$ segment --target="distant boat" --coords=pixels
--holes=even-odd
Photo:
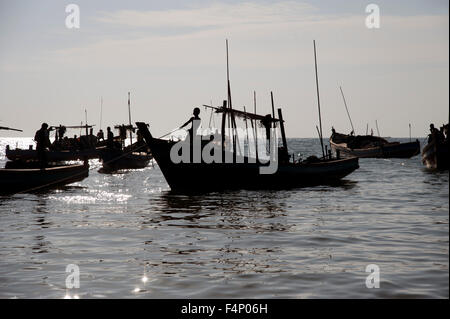
[[[430,169],[435,169],[442,170],[449,169],[450,162],[449,151],[449,145],[448,138],[440,141],[435,137],[430,137],[428,144],[423,148],[422,153],[422,161],[425,166]],[[447,131],[448,129],[448,123],[447,125]]]
[[[46,157],[49,162],[59,162],[80,160],[98,158],[100,153],[96,147],[97,141],[95,136],[88,134],[88,129],[93,127],[92,125],[66,126],[58,125],[60,126],[52,126],[52,129],[61,132],[65,132],[67,128],[74,129],[86,129],[86,135],[80,135],[77,139],[64,137],[64,140],[60,134],[60,138],[55,138],[55,140],[46,152]],[[9,145],[6,145],[5,156],[12,161],[19,161],[23,162],[30,161],[38,161],[38,156],[37,151],[30,145],[29,149],[11,149]]]
[[[146,152],[132,151],[117,149],[102,148],[100,151],[100,159],[102,162],[103,172],[111,172],[120,170],[125,169],[139,169],[147,167],[151,159],[153,158],[152,155]]]
[[[89,166],[86,161],[84,164],[79,164],[58,166],[42,168],[0,168],[0,193],[5,194],[11,194],[21,192],[38,192],[47,189],[54,188],[80,181],[87,177],[89,173]]]
[[[48,150],[45,152],[47,160],[50,162],[58,162],[80,160],[98,158],[99,156],[99,149],[88,149],[86,150]],[[5,151],[5,155],[9,160],[14,161],[37,161],[38,157],[37,150],[31,148],[29,149],[11,149],[8,144]]]
[[[413,142],[402,143],[398,142],[390,142],[383,138],[370,135],[357,135],[357,136],[338,133],[334,131],[329,140],[332,149],[343,157],[377,158],[409,158],[420,153],[420,142],[417,140]]]
[[[119,129],[119,136],[114,138],[114,144],[100,149],[100,159],[102,163],[102,170],[99,172],[112,172],[124,169],[138,169],[145,168],[153,157],[150,152],[146,143],[142,141],[139,135],[139,131],[137,132],[138,136],[138,141],[133,144],[133,133],[137,127],[133,127],[131,120],[130,95],[130,92],[128,92],[128,105],[129,125],[117,125],[113,128]],[[125,148],[125,141],[127,137],[127,133],[129,133],[130,145]]]

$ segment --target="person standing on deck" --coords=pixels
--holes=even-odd
[[[43,123],[41,127],[42,128],[37,131],[36,131],[34,139],[36,143],[36,147],[38,159],[42,168],[46,166],[47,162],[46,154],[45,152],[47,148],[51,145],[49,138],[49,134],[48,125],[47,123]]]
[[[107,127],[107,147],[111,149],[115,148],[114,147],[114,136],[113,132],[112,132],[110,127]]]
[[[195,109],[194,107],[193,114],[194,116],[190,118],[187,122],[183,124],[180,128],[181,129],[185,127],[189,124],[192,123],[192,125],[190,129],[188,131],[191,139],[191,141],[194,136],[194,134],[197,134],[197,131],[200,125],[200,122],[201,120],[199,116],[200,112],[200,110],[197,106]]]

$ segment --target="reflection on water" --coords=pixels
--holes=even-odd
[[[411,159],[391,160],[360,159],[360,168],[339,184],[275,191],[231,191],[189,196],[170,192],[158,166],[119,174],[98,174],[99,161],[92,161],[90,176],[81,182],[43,193],[0,196],[0,298],[106,298],[299,298],[448,297],[448,172],[431,172],[423,169],[419,156]],[[373,262],[381,268],[381,289],[370,290],[365,287],[365,267]],[[315,140],[288,140],[290,147],[305,155],[320,153],[320,144]],[[81,273],[79,289],[71,290],[65,287],[67,264],[78,264]]]

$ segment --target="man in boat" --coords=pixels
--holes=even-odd
[[[430,126],[430,134],[428,136],[428,142],[429,144],[432,140],[436,140],[434,141],[438,142],[440,141],[440,134],[439,130],[436,129],[433,123],[431,123]]]
[[[97,134],[97,139],[98,141],[102,140],[103,142],[104,138],[104,132],[102,130],[101,128]]]
[[[193,135],[197,133],[198,127],[199,129],[201,118],[200,120],[199,113],[200,115],[200,110],[197,106],[195,109],[194,107],[193,114],[194,116],[190,118],[187,122],[183,124],[180,128],[181,129],[192,123],[192,125],[190,129],[188,131],[192,142]]]
[[[114,135],[112,131],[111,132],[111,127],[107,127],[107,147],[111,149],[115,148],[114,147]]]
[[[45,167],[47,163],[46,153],[45,152],[47,148],[51,145],[49,137],[49,132],[48,125],[47,123],[43,123],[38,131],[36,131],[34,139],[36,143],[36,147],[38,159],[41,167]]]

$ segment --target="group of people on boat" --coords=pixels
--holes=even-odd
[[[430,133],[428,136],[428,143],[435,142],[438,144],[448,144],[448,132],[449,124],[442,125],[439,130],[435,127],[433,123],[431,123],[430,126]]]

